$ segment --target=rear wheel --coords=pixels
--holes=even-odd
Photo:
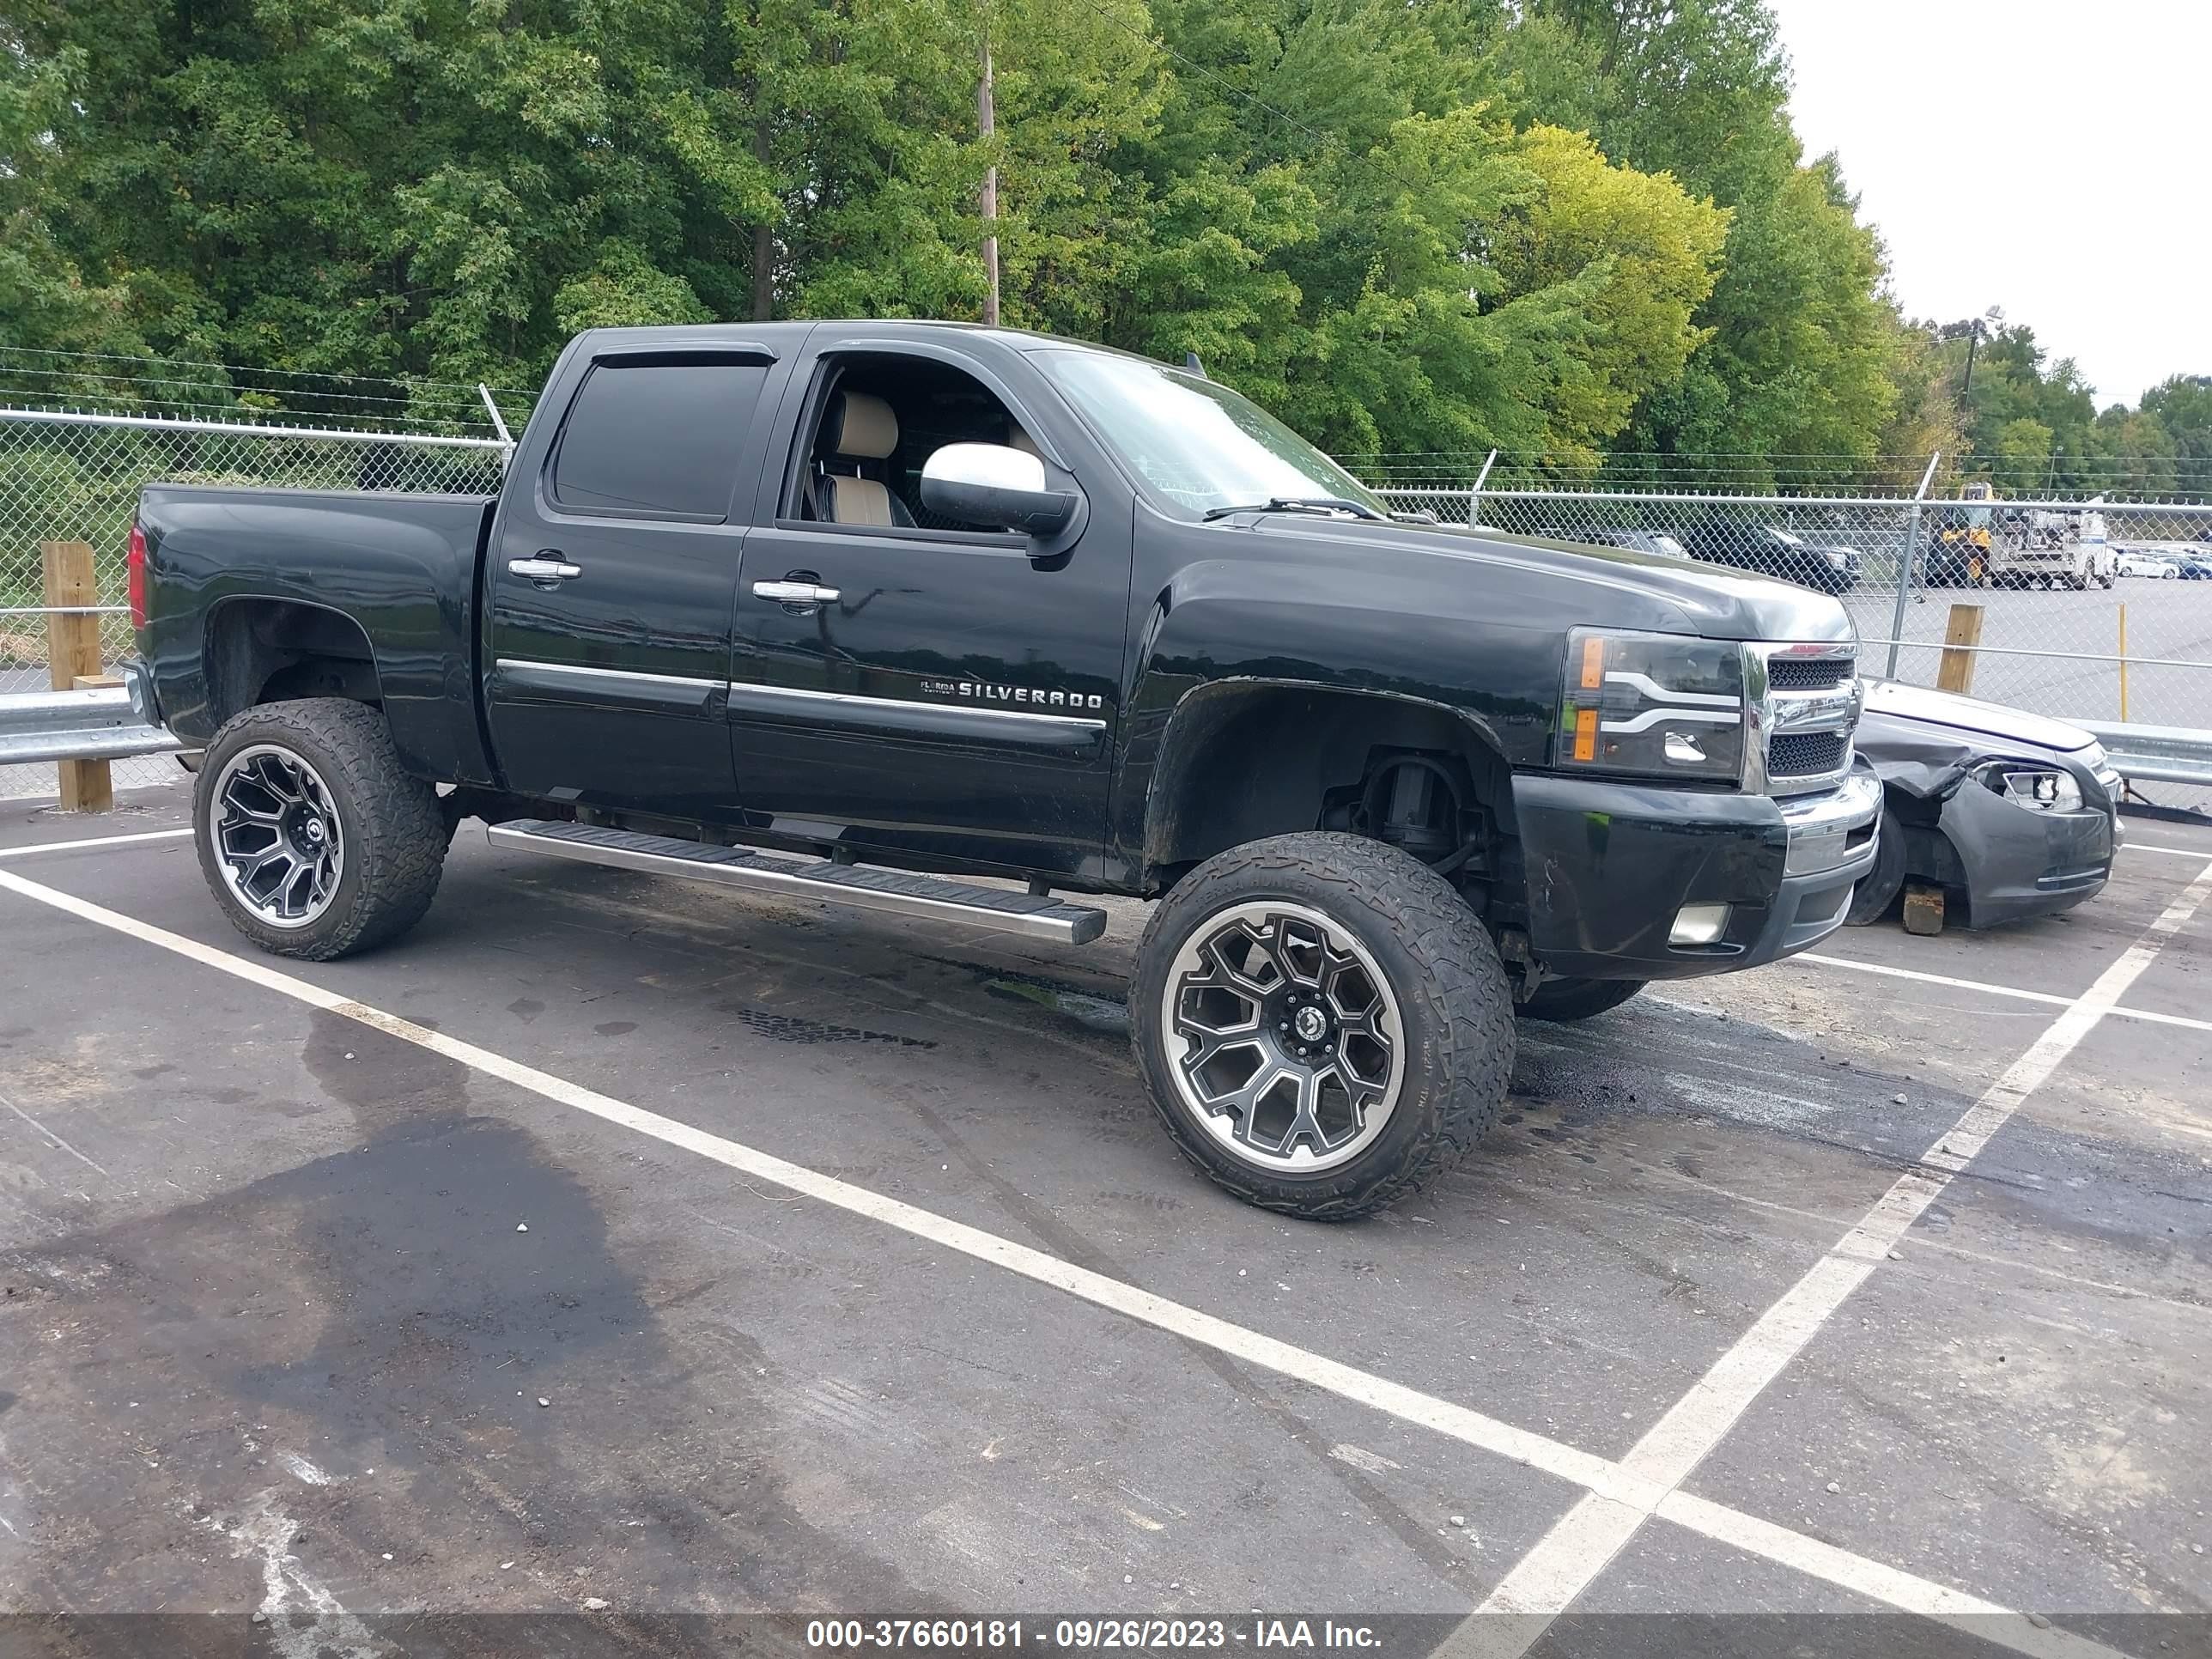
[[[1489,934],[1455,889],[1407,853],[1376,841],[1329,831],[1278,836],[1229,850],[1199,866],[1158,905],[1144,935],[1131,1001],[1133,1044],[1152,1100],[1178,1148],[1222,1188],[1258,1206],[1314,1219],[1346,1219],[1374,1212],[1445,1171],[1488,1130],[1502,1109],[1516,1054],[1510,988]]]
[[[196,840],[204,878],[221,907],[240,933],[272,954],[328,961],[384,943],[411,927],[427,909],[436,890],[449,835],[433,787],[402,769],[380,712],[367,705],[333,698],[270,703],[244,711],[225,724],[206,750],[194,791]]]
[[[1564,1023],[1581,1020],[1617,1007],[1645,988],[1645,981],[1629,980],[1602,981],[1565,978],[1543,981],[1528,1000],[1517,1006],[1516,1012],[1523,1018]]]

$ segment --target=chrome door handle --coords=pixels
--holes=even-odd
[[[507,567],[510,572],[538,584],[547,586],[580,576],[581,568],[556,557],[542,555],[535,557],[510,559]]]
[[[781,580],[755,581],[750,590],[756,598],[783,604],[807,605],[834,603],[841,597],[839,589],[802,580]]]

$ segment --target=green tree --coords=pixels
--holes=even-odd
[[[2193,490],[2212,489],[2212,375],[2174,375],[2144,394],[2141,404],[2142,415],[2157,422],[2170,441],[2176,456],[2187,472],[2186,487]]]
[[[126,286],[89,282],[57,232],[56,217],[66,210],[65,156],[57,134],[73,121],[72,105],[88,74],[85,52],[72,46],[44,58],[33,56],[21,33],[0,21],[0,318],[5,318],[4,343],[18,347],[93,352],[145,350],[132,323],[131,295]],[[68,391],[66,382],[48,390]]]
[[[2100,413],[2088,432],[2088,471],[2094,486],[2130,491],[2170,492],[2180,486],[2180,450],[2176,440],[2155,411],[2129,411],[2124,405],[2114,404]]]
[[[1572,349],[1560,353],[1547,404],[1547,449],[1583,454],[1626,428],[1639,400],[1676,380],[1691,357],[1711,336],[1692,320],[1713,289],[1729,225],[1729,212],[1689,198],[1670,177],[1609,164],[1586,136],[1541,125],[1522,135],[1517,157],[1540,180],[1539,194],[1504,216],[1489,239],[1504,295],[1538,295],[1554,289],[1553,302],[1570,295],[1587,322]]]
[[[2014,494],[2039,493],[2046,487],[2051,465],[2054,434],[2051,428],[2031,418],[2021,417],[2005,422],[1992,435],[1987,451],[1977,459],[1985,459],[1996,483]]]
[[[1771,15],[1759,0],[1533,0],[1501,49],[1531,115],[1589,131],[1607,155],[1625,167],[1668,173],[1687,190],[1732,210],[1721,276],[1696,318],[1709,337],[1676,378],[1651,390],[1620,447],[1666,453],[1725,453],[1747,459],[1808,454],[1872,456],[1898,406],[1893,311],[1881,294],[1882,256],[1873,231],[1861,222],[1832,156],[1806,165],[1787,115],[1788,71]]]

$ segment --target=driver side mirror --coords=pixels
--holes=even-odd
[[[1079,501],[1074,492],[1048,489],[1043,463],[1038,457],[1007,446],[963,441],[943,446],[927,456],[921,470],[919,491],[922,504],[932,513],[971,524],[1048,538],[1067,527]]]

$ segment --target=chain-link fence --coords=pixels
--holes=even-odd
[[[1975,696],[2061,718],[2212,727],[2212,503],[2002,500],[1968,484],[1963,498],[1915,500],[1911,495],[1767,495],[1691,492],[1383,488],[1393,507],[1546,539],[1630,548],[1783,579],[1838,594],[1855,617],[1869,672],[1934,684],[1955,603],[1980,608],[1971,689]]]
[[[1631,547],[1802,582],[1838,593],[1856,617],[1869,671],[1933,684],[1955,602],[1980,607],[1971,690],[1978,696],[2063,718],[2212,728],[2212,503],[2128,500],[2008,500],[1972,483],[1921,497],[1933,470],[1899,462],[1893,488],[1862,471],[1851,493],[1726,493],[1710,485],[1630,489],[1533,483],[1525,467],[1465,487],[1381,483],[1393,507],[1519,535]],[[155,480],[332,489],[495,492],[505,451],[497,439],[0,409],[0,692],[45,688],[49,676],[39,544],[54,539],[89,543],[99,574],[103,657],[112,665],[128,653],[124,549],[139,487]],[[174,759],[157,757],[115,763],[118,787],[173,780]],[[0,768],[0,796],[52,793],[52,768]]]
[[[112,665],[128,654],[131,645],[125,559],[128,532],[141,486],[156,481],[325,489],[494,493],[498,488],[505,448],[495,440],[424,434],[267,427],[230,422],[185,422],[151,417],[0,410],[0,693],[47,689],[49,662],[40,543],[80,541],[93,547],[98,581],[103,662]],[[118,789],[172,781],[180,775],[173,756],[116,760],[112,771]],[[0,799],[47,795],[56,789],[53,767],[0,767]]]

